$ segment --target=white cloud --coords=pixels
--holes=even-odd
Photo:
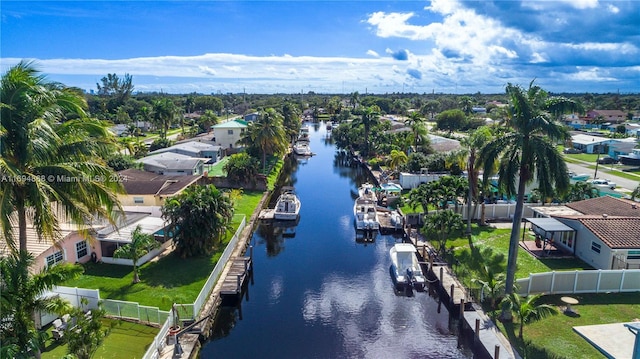
[[[376,51],[372,50],[368,50],[366,53],[368,55],[374,57],[378,57],[380,56]]]
[[[608,4],[607,7],[607,9],[610,13],[617,14],[620,12],[620,9],[614,5],[612,4]]]
[[[566,78],[573,81],[596,82],[603,82],[616,81],[617,79],[608,75],[601,70],[597,68],[592,68],[583,70],[579,68],[580,71],[566,75]]]

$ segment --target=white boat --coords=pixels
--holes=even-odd
[[[371,200],[375,202],[377,202],[377,196],[375,192],[376,191],[374,185],[370,183],[367,182],[363,184],[358,188],[358,194],[360,198],[363,198]]]
[[[357,230],[378,230],[380,227],[380,225],[376,208],[376,202],[365,198],[360,197],[355,200],[354,207],[354,216]]]
[[[296,195],[293,188],[294,187],[286,186],[282,188],[281,193],[277,200],[273,216],[274,219],[279,220],[294,220],[298,219],[301,203],[299,199]]]
[[[407,243],[396,243],[389,251],[392,264],[390,270],[394,284],[397,289],[405,289],[408,287],[414,288],[417,290],[423,290],[426,284],[426,278],[423,273],[416,254],[417,252],[416,248],[413,244]]]
[[[294,144],[293,150],[295,154],[303,156],[311,156],[312,154],[310,147],[308,142],[300,141],[299,141]]]
[[[624,165],[635,166],[640,166],[640,148],[634,148],[631,153],[630,153],[626,155],[618,155],[619,162]]]
[[[306,125],[301,127],[297,141],[303,141],[308,142],[309,140],[309,127]]]

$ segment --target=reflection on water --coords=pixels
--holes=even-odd
[[[448,315],[444,306],[439,314],[437,301],[428,291],[415,293],[411,296],[396,292],[390,277],[388,250],[399,239],[391,235],[377,235],[363,243],[355,231],[353,219],[353,195],[360,184],[369,180],[360,168],[351,166],[349,158],[337,155],[334,147],[326,138],[326,126],[313,126],[311,132],[311,146],[317,154],[302,164],[294,158],[286,165],[293,173],[283,185],[295,184],[296,191],[302,202],[299,222],[294,225],[266,223],[259,226],[253,235],[254,255],[254,285],[250,286],[251,300],[242,302],[241,319],[238,308],[225,308],[218,317],[213,339],[204,345],[200,356],[204,358],[469,358],[457,348],[457,338],[451,334]]]

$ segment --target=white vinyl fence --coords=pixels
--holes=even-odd
[[[521,279],[517,280],[518,293],[524,296],[541,293],[547,294],[590,293],[623,292],[636,292],[640,291],[640,269],[633,269],[627,270],[623,269],[621,270],[595,270],[548,272],[542,273],[530,274],[529,278]]]
[[[81,298],[85,298],[89,301],[83,308],[87,310],[97,308],[99,302],[108,315],[119,318],[135,319],[145,323],[163,324],[159,332],[143,357],[143,359],[154,359],[159,357],[159,353],[165,346],[169,328],[173,326],[173,316],[170,311],[163,311],[156,307],[143,306],[135,302],[104,299],[100,300],[99,290],[56,286],[53,290],[45,295],[59,295],[68,300],[74,307],[81,307]],[[175,304],[174,306],[178,312],[178,317],[182,319],[195,319],[204,305],[237,244],[240,239],[240,235],[246,225],[246,216],[243,215],[239,226],[204,285],[194,303],[184,304]],[[57,318],[42,312],[41,319],[42,325],[46,325]]]

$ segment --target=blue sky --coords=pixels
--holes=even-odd
[[[469,1],[446,0],[422,1],[316,1],[312,0],[274,1],[12,1],[1,0],[0,67],[2,72],[22,59],[31,59],[50,80],[90,90],[108,73],[131,74],[137,91],[221,93],[231,92],[264,93],[389,93],[393,92],[440,93],[503,93],[507,82],[527,86],[535,77],[537,84],[552,92],[640,93],[640,1],[563,0],[509,1]]]

